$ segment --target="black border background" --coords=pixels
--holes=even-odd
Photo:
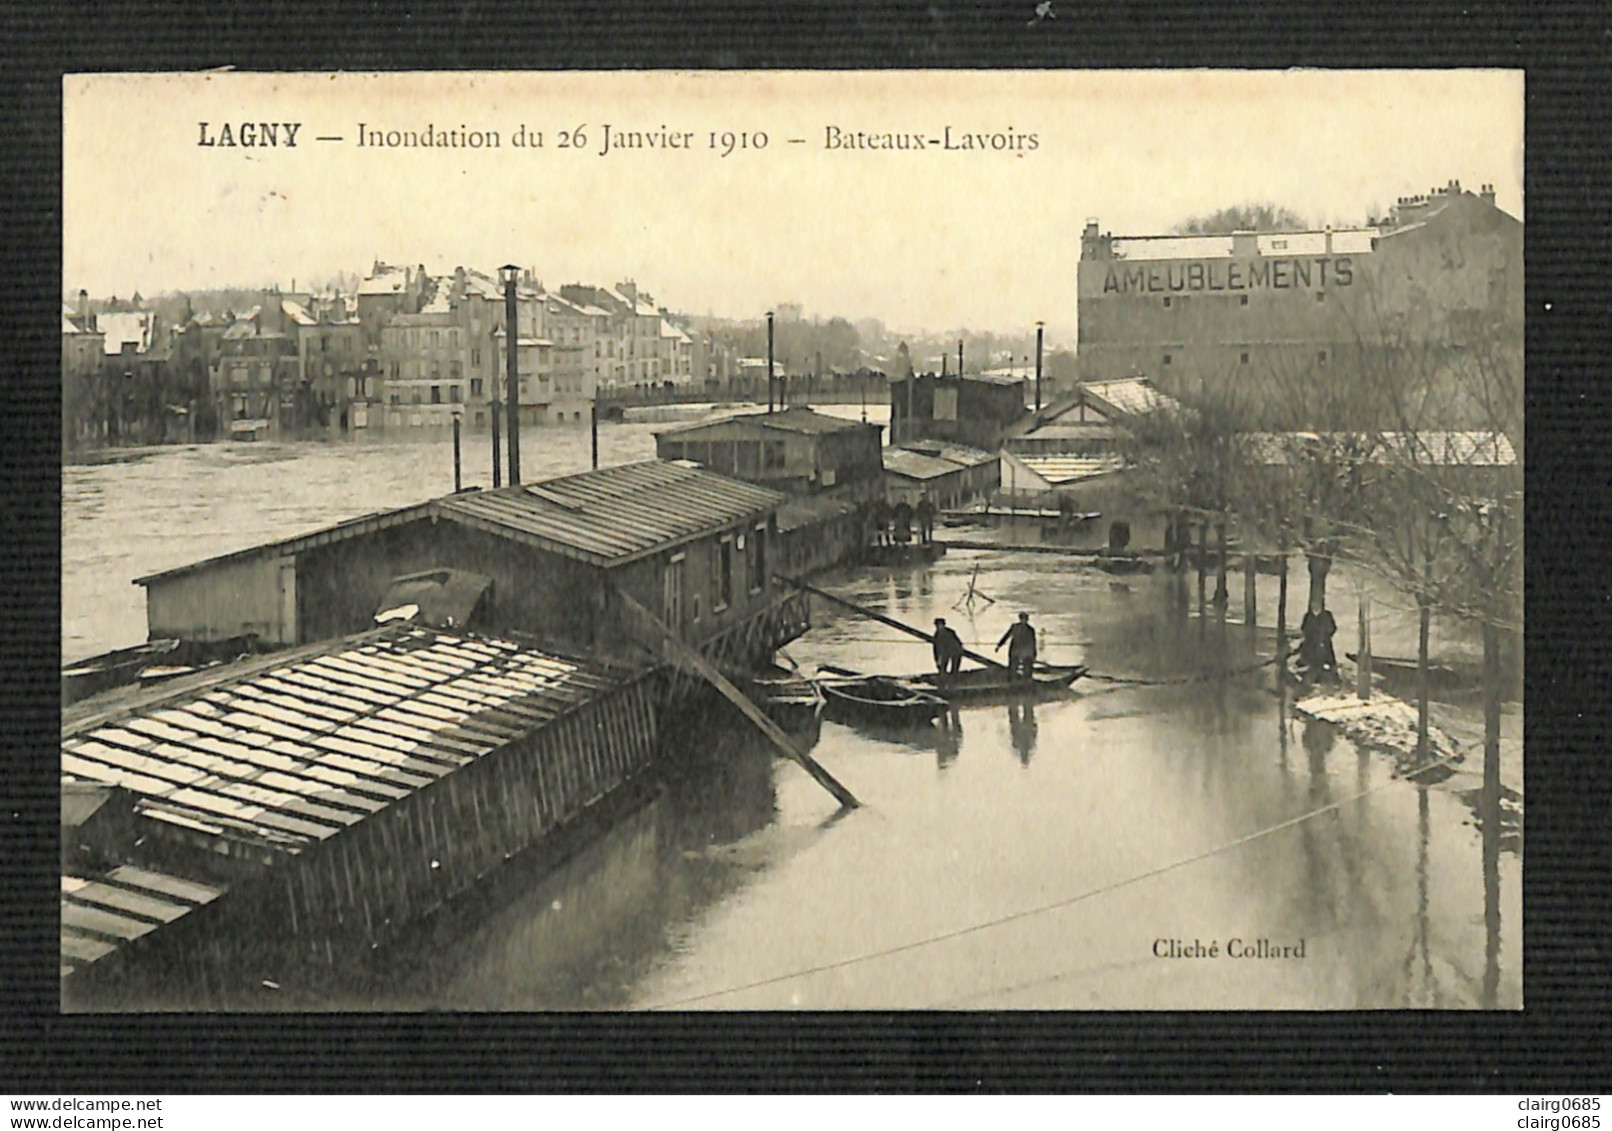
[[[172,1],[29,3],[6,6],[0,171],[6,185],[0,455],[4,478],[0,603],[0,774],[0,1089],[14,1092],[709,1091],[1610,1091],[1608,824],[1606,628],[1612,597],[1605,556],[1612,390],[1606,378],[1608,237],[1612,216],[1605,114],[1612,77],[1612,12],[1598,3],[1350,5],[1319,14],[1278,6],[1054,0],[1056,19],[1028,27],[1035,3],[642,4],[479,0],[184,4]],[[1528,431],[1527,757],[1530,817],[1526,853],[1523,1013],[1145,1014],[414,1015],[61,1017],[58,1012],[56,877],[60,500],[56,314],[60,285],[61,75],[78,71],[195,70],[230,65],[245,70],[1155,67],[1522,67],[1527,81]],[[147,169],[107,169],[108,178],[140,179]]]

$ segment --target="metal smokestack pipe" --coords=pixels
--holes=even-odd
[[[958,346],[958,376],[961,377],[964,372],[964,359],[963,355],[964,343],[962,339],[959,339]]]
[[[774,312],[768,310],[767,315],[768,341],[767,364],[768,413],[773,412],[774,384]]]
[[[1037,321],[1036,347],[1035,410],[1039,413],[1042,407],[1043,344],[1044,322]]]
[[[591,435],[592,468],[596,470],[599,465],[598,428],[597,404],[596,400],[590,407]]]
[[[507,265],[501,269],[505,286],[507,393],[508,406],[509,480],[512,487],[521,483],[519,434],[518,319],[517,286],[520,269],[512,265]]]

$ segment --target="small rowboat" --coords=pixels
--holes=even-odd
[[[1083,665],[1037,667],[1030,680],[1015,679],[1003,668],[977,668],[944,675],[930,673],[906,678],[929,687],[951,703],[973,699],[1047,692],[1064,689],[1087,673],[1088,668]]]
[[[825,696],[815,681],[798,676],[778,679],[759,678],[751,680],[752,696],[769,716],[786,729],[809,722],[825,705]]]
[[[907,681],[884,676],[865,677],[817,681],[825,698],[825,709],[832,717],[890,725],[922,725],[930,723],[946,710],[947,702],[937,694]]]

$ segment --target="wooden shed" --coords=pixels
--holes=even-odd
[[[648,460],[520,486],[465,492],[345,522],[300,537],[137,579],[146,589],[150,636],[218,641],[255,633],[266,641],[285,645],[329,639],[369,628],[399,581],[434,574],[453,579],[472,574],[476,598],[463,606],[474,615],[464,627],[493,633],[524,632],[576,651],[631,657],[641,655],[639,631],[619,613],[616,590],[625,592],[696,646],[715,646],[723,659],[753,659],[805,630],[804,601],[773,586],[771,556],[780,494],[687,464]]]
[[[882,490],[882,426],[838,418],[803,407],[791,407],[778,412],[737,414],[718,420],[693,424],[656,433],[657,453],[662,459],[690,461],[721,473],[797,495],[827,493],[858,503],[876,499]]]

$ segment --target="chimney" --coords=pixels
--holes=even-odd
[[[1332,227],[1329,223],[1325,228],[1325,254],[1331,255],[1333,251],[1333,231]]]
[[[1485,184],[1481,186],[1480,194],[1480,198],[1484,203],[1490,207],[1496,207],[1495,198],[1495,190],[1493,184]]]
[[[1256,231],[1242,230],[1232,233],[1232,255],[1237,258],[1256,257],[1260,255],[1258,243],[1258,237]]]
[[[89,301],[87,290],[82,288],[78,293],[77,310],[82,329],[91,330]]]

